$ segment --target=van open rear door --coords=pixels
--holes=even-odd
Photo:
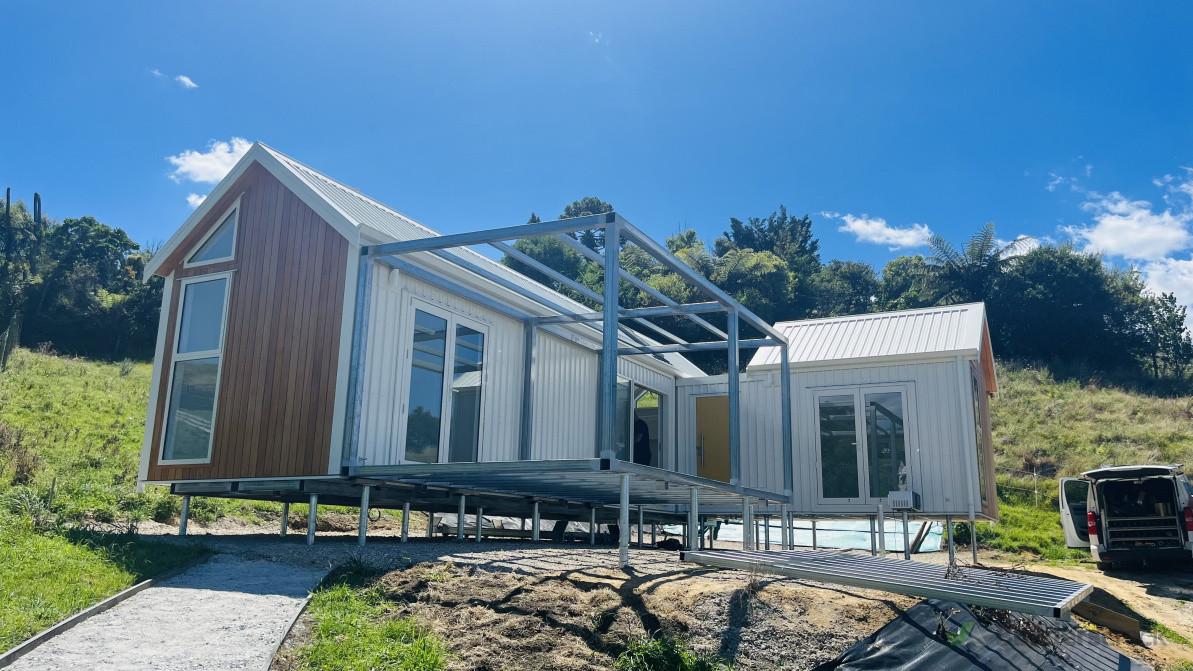
[[[1061,478],[1059,484],[1059,505],[1062,525],[1067,547],[1089,549],[1090,543],[1087,520],[1087,506],[1090,483],[1086,480],[1077,478]]]

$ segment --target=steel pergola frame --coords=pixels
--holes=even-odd
[[[380,262],[522,322],[525,330],[525,356],[519,460],[530,461],[533,424],[534,353],[539,328],[575,341],[574,335],[563,326],[582,324],[600,332],[600,361],[597,457],[610,458],[616,455],[616,431],[617,357],[726,350],[728,367],[730,487],[749,499],[741,484],[740,349],[773,346],[781,348],[782,440],[785,503],[793,503],[791,397],[787,341],[781,333],[615,212],[360,247],[343,447],[345,474],[357,475],[363,387],[375,262]],[[601,264],[604,271],[603,288],[599,294],[512,247],[510,241],[552,235],[589,260]],[[621,240],[637,246],[710,299],[681,305],[620,266]],[[483,259],[448,250],[485,245],[493,248],[542,273],[600,308],[597,312],[548,288],[538,291],[478,263]],[[533,310],[506,303],[449,279],[407,258],[412,256],[449,263],[529,301]],[[689,343],[649,320],[658,317],[685,318],[701,326],[718,340]],[[622,308],[618,303],[619,285],[623,279],[662,304],[643,308]],[[588,230],[602,230],[615,252],[602,254],[581,244],[569,234]],[[648,329],[673,342],[664,345],[651,342],[628,325]],[[728,325],[724,331],[702,318],[700,314],[725,313]],[[760,332],[764,337],[743,340],[740,336],[741,321]],[[622,495],[630,491],[626,480]]]

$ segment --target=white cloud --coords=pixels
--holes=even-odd
[[[602,33],[590,31],[588,34],[590,40],[592,40],[593,44],[600,44],[604,38]]]
[[[1174,212],[1171,208],[1158,212],[1149,201],[1129,199],[1116,191],[1104,195],[1096,192],[1086,192],[1087,198],[1081,208],[1094,214],[1093,225],[1066,227],[1062,228],[1086,249],[1135,260],[1158,261],[1173,253],[1193,246],[1193,236],[1189,229],[1193,216],[1187,208]],[[1169,186],[1177,190],[1181,186]]]
[[[185,180],[201,183],[213,184],[219,182],[252,145],[245,138],[233,137],[230,141],[226,142],[212,140],[207,146],[207,151],[187,150],[175,156],[170,156],[165,159],[176,167],[170,176],[176,183]]]
[[[859,217],[849,214],[840,214],[833,212],[821,212],[823,216],[834,219],[840,219],[843,223],[837,230],[854,235],[857,241],[886,245],[892,251],[904,248],[918,247],[926,245],[932,233],[928,226],[923,224],[914,224],[904,228],[891,226],[882,218],[872,218],[864,214]]]
[[[193,82],[188,76],[184,75],[178,75],[175,79],[183,88],[187,89],[191,89],[198,88],[198,85]]]
[[[206,199],[206,195],[201,195],[190,193],[186,199],[188,204],[192,209],[196,208]]]
[[[1141,269],[1145,280],[1150,288],[1157,293],[1174,293],[1181,297],[1193,297],[1193,256],[1187,259],[1169,258],[1145,264]]]
[[[150,70],[150,73],[154,76],[158,78],[163,78],[166,76],[159,70],[155,68]]]

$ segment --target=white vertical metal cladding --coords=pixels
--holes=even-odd
[[[537,340],[533,394],[534,401],[532,459],[590,458],[595,456],[595,447],[597,416],[597,393],[599,382],[599,357],[596,353],[540,330]]]
[[[819,370],[801,369],[792,373],[796,506],[797,512],[863,512],[872,510],[873,505],[826,503],[819,500],[820,467],[817,440],[817,411],[814,405],[814,394],[821,389],[845,386],[894,383],[908,384],[907,421],[913,435],[907,446],[912,489],[920,494],[923,513],[961,514],[968,513],[969,501],[966,490],[966,469],[972,463],[967,450],[966,431],[972,434],[973,428],[960,425],[961,404],[970,402],[969,398],[958,397],[955,360],[882,366],[836,367]]]
[[[517,460],[521,398],[523,326],[520,322],[424,282],[408,277],[379,263],[375,269],[372,312],[365,374],[360,453],[364,465],[384,465],[401,463],[402,447],[398,433],[408,384],[409,363],[403,359],[410,334],[408,320],[411,298],[417,298],[450,312],[465,316],[486,326],[480,448],[479,461]]]

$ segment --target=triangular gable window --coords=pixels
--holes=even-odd
[[[187,265],[197,265],[232,259],[234,255],[234,246],[235,242],[238,208],[234,208],[200,246],[187,261]]]

